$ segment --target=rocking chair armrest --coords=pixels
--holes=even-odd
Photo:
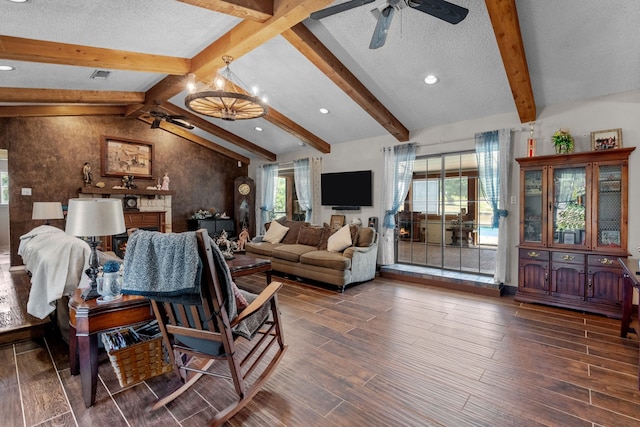
[[[249,304],[246,308],[239,313],[237,317],[230,322],[230,326],[235,327],[239,323],[263,307],[266,303],[272,299],[282,286],[282,282],[271,282],[258,296],[254,301]]]

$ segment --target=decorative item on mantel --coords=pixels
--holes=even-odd
[[[87,186],[91,186],[92,184],[92,172],[91,167],[89,162],[85,162],[82,169],[84,185]]]
[[[567,129],[560,129],[556,131],[552,137],[552,141],[555,147],[556,154],[572,153],[574,150],[574,140]]]
[[[170,179],[168,175],[168,172],[165,172],[165,175],[164,175],[162,184],[161,189],[167,191],[169,190],[169,185]]]

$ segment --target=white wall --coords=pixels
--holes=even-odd
[[[535,124],[534,136],[537,140],[536,155],[554,154],[554,148],[551,142],[551,135],[560,128],[568,128],[575,140],[575,152],[591,150],[590,131],[622,127],[623,147],[637,146],[640,139],[640,90],[593,99],[586,102],[572,102],[538,109],[538,119]],[[374,208],[364,208],[360,211],[344,211],[348,221],[356,216],[365,221],[371,215],[383,219],[383,209],[381,204],[383,165],[382,147],[401,144],[390,135],[378,138],[354,141],[332,145],[330,154],[323,155],[316,151],[308,148],[278,156],[277,163],[283,163],[306,157],[322,157],[323,172],[338,172],[371,169],[374,173]],[[474,133],[504,128],[524,129],[513,133],[513,158],[525,157],[529,135],[529,125],[520,123],[518,115],[514,113],[473,120],[463,121],[442,126],[411,132],[411,141],[419,144],[418,155],[474,150]],[[640,245],[640,215],[640,190],[638,186],[640,179],[640,149],[631,154],[629,172],[629,251],[632,257],[640,256],[637,249]],[[517,205],[510,205],[508,218],[510,257],[509,274],[505,285],[517,286],[517,257],[519,209]],[[510,195],[519,197],[519,168],[515,160],[512,164],[512,174]],[[257,170],[264,162],[252,161],[248,174],[256,180]],[[321,217],[327,223],[332,213],[341,213],[322,206]]]

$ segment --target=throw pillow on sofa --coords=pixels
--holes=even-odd
[[[281,243],[286,244],[296,244],[298,240],[299,232],[302,226],[309,224],[301,221],[296,221],[286,220],[283,225],[289,228],[289,230],[286,234],[284,238],[282,239]]]
[[[352,245],[351,232],[349,225],[345,225],[336,232],[330,236],[327,242],[327,250],[330,252],[341,252],[347,248]]]
[[[279,243],[283,239],[287,232],[288,232],[289,228],[282,225],[278,222],[274,220],[270,224],[269,228],[265,234],[262,240],[271,243]]]
[[[304,226],[300,228],[298,235],[297,244],[306,245],[311,246],[318,247],[323,231],[322,227]]]

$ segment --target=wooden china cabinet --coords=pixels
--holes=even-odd
[[[601,314],[619,319],[622,314],[622,298],[623,272],[617,261],[618,257],[627,257],[628,189],[628,158],[635,147],[559,155],[551,155],[516,159],[520,166],[520,202],[518,290],[515,299],[519,301],[545,304]]]

